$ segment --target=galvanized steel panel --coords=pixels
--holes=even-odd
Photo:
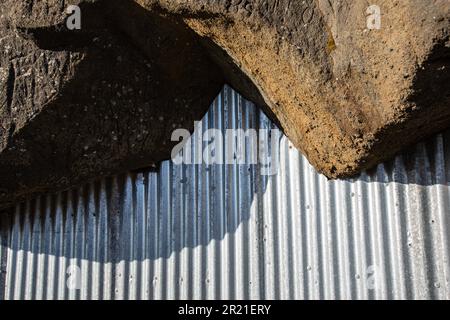
[[[41,197],[16,206],[15,212],[1,216],[0,277],[0,298],[13,299],[301,299],[450,299],[449,277],[450,145],[449,136],[441,134],[390,162],[379,165],[375,172],[362,174],[358,179],[343,181],[330,181],[318,174],[284,136],[281,140],[279,172],[273,176],[262,176],[260,165],[175,165],[167,160],[158,173],[128,174],[98,181],[76,190]],[[254,106],[226,86],[203,121],[203,130],[210,128],[274,128],[273,124]]]

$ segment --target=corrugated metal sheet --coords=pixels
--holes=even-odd
[[[410,152],[378,167],[376,171],[351,181],[330,181],[315,172],[304,157],[283,136],[280,149],[280,170],[276,176],[264,176],[260,174],[261,167],[256,165],[179,165],[166,161],[159,172],[120,176],[90,184],[78,190],[42,197],[17,206],[14,214],[1,216],[1,260],[0,295],[7,299],[250,299],[450,299],[449,279],[450,141],[446,135],[438,135],[432,140],[418,145]],[[269,128],[273,126],[264,115],[229,88],[225,88],[203,121],[203,128]]]

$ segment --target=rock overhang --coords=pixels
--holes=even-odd
[[[0,30],[3,47],[11,49],[1,55],[0,130],[0,200],[4,207],[29,195],[66,188],[96,177],[152,165],[170,157],[172,130],[178,127],[193,129],[193,121],[201,119],[222,86],[227,83],[263,108],[318,170],[330,178],[346,178],[389,158],[406,146],[450,126],[449,93],[450,89],[449,6],[448,1],[377,1],[382,24],[379,29],[368,29],[368,15],[372,14],[366,1],[266,1],[150,0],[78,1],[82,14],[83,27],[78,31],[66,30],[63,1],[44,1],[5,1],[0,7],[3,18]]]

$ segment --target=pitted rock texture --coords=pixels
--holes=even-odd
[[[450,126],[450,42],[449,38],[450,4],[449,0],[377,0],[372,2],[343,0],[158,0],[72,1],[82,8],[82,30],[73,32],[65,28],[65,9],[69,3],[62,0],[3,0],[0,6],[0,206],[6,206],[27,196],[69,187],[95,177],[153,165],[169,157],[172,146],[170,135],[175,127],[192,128],[194,120],[200,120],[221,87],[227,83],[258,104],[272,118],[318,170],[330,178],[350,177],[389,158],[406,146]],[[367,9],[373,3],[381,8],[381,29],[372,31],[367,28]]]

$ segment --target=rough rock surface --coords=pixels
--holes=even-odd
[[[170,157],[172,131],[177,127],[192,128],[195,120],[201,119],[224,84],[220,71],[205,54],[192,31],[184,25],[153,14],[130,2],[120,8],[125,15],[111,14],[106,6],[95,3],[82,6],[82,29],[78,34],[64,29],[65,24],[48,9],[65,10],[56,0],[48,7],[44,1],[29,2],[12,0],[2,6],[2,16],[16,17],[12,20],[3,19],[0,33],[2,51],[0,66],[2,74],[0,118],[0,201],[6,205],[28,195],[66,188],[83,182],[90,178],[138,168],[154,166],[159,161]],[[50,16],[54,21],[45,21]]]
[[[373,0],[381,9],[381,29],[372,31],[367,28],[367,9],[371,3],[364,0],[195,0],[120,0],[72,1],[82,8],[82,30],[73,32],[65,28],[65,10],[69,2],[62,0],[1,0],[0,12],[0,206],[6,206],[29,195],[69,187],[94,177],[152,165],[169,157],[172,146],[170,135],[175,127],[192,128],[193,121],[201,118],[225,81],[262,107],[318,170],[331,178],[349,177],[392,156],[402,148],[450,125],[450,42],[449,38],[450,4],[449,0]]]

